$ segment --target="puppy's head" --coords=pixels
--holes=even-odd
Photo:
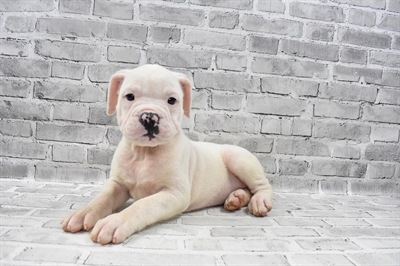
[[[108,106],[107,113],[110,115],[117,111],[118,124],[124,136],[131,141],[140,146],[156,146],[168,142],[180,130],[183,114],[189,117],[190,113],[191,97],[191,83],[185,75],[169,71],[163,67],[156,65],[145,65],[132,70],[120,70],[111,77],[109,85],[108,96]]]

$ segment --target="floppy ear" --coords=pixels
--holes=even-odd
[[[112,115],[115,111],[118,100],[118,95],[120,87],[126,75],[129,70],[123,69],[124,70],[120,70],[114,74],[111,78],[109,82],[108,94],[107,113],[108,115]]]
[[[178,78],[180,84],[184,95],[183,98],[183,105],[184,115],[189,118],[190,118],[190,112],[192,97],[191,98],[192,87],[191,83],[187,77],[186,75],[179,73],[174,73]]]

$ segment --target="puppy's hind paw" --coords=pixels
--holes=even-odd
[[[230,194],[226,200],[224,206],[225,210],[232,211],[237,210],[245,206],[249,203],[251,196],[251,192],[247,189],[238,189]]]

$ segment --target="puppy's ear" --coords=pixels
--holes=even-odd
[[[112,115],[115,111],[118,100],[118,95],[120,87],[126,75],[129,70],[123,69],[124,70],[120,70],[114,74],[111,78],[109,82],[108,95],[107,113],[108,115]]]
[[[178,78],[180,84],[184,95],[183,100],[183,105],[184,115],[189,118],[190,116],[190,112],[192,97],[191,95],[192,91],[192,85],[186,75],[179,73],[174,73]]]

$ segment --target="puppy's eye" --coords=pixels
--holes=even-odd
[[[125,96],[128,101],[134,101],[135,100],[135,96],[132,94],[128,94]]]
[[[168,104],[173,105],[177,102],[176,98],[172,97],[171,96],[168,100]]]

